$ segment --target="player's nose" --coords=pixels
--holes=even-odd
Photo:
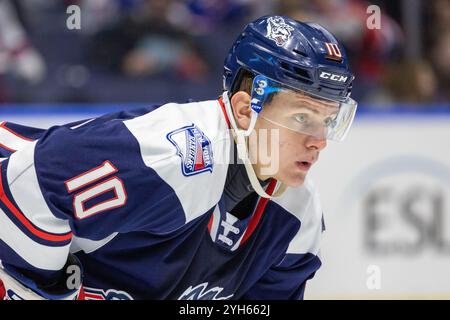
[[[324,149],[327,145],[327,141],[325,137],[317,137],[310,135],[309,135],[305,141],[305,144],[308,149],[314,149],[318,151],[320,151]]]

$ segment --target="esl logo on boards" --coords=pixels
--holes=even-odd
[[[448,206],[450,197],[450,174],[447,167],[428,159],[420,159],[413,157],[408,157],[408,161],[397,161],[403,164],[403,168],[394,164],[395,160],[379,164],[379,168],[384,170],[384,174],[380,176],[372,176],[369,183],[370,187],[364,193],[361,203],[361,207],[363,215],[363,226],[364,246],[367,252],[381,256],[395,255],[412,256],[418,255],[430,250],[445,255],[450,255],[450,231],[449,227],[450,211]]]

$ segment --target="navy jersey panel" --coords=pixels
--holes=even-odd
[[[123,122],[110,119],[101,125],[92,123],[73,129],[66,127],[54,127],[48,130],[36,145],[35,164],[42,190],[53,213],[60,218],[70,218],[73,232],[77,236],[94,240],[102,239],[113,232],[126,232],[140,230],[151,231],[157,233],[166,232],[184,224],[184,214],[176,196],[171,188],[150,168],[145,166],[140,155],[139,146],[136,140],[128,131]],[[74,211],[73,201],[75,196],[93,186],[116,176],[123,184],[126,195],[126,201],[122,206],[85,217],[77,215]],[[65,182],[102,165],[107,160],[117,171],[72,192],[67,191]],[[101,195],[85,203],[88,208],[105,201]],[[105,194],[104,197],[111,199],[111,195]]]
[[[207,227],[211,214],[207,214],[192,221],[183,227],[169,234],[159,236],[147,233],[120,234],[99,250],[91,253],[80,252],[76,253],[86,270],[85,285],[89,288],[102,288],[104,293],[110,288],[119,288],[123,295],[138,299],[243,299],[255,297],[285,299],[299,298],[303,283],[310,275],[315,266],[303,267],[305,256],[291,255],[303,262],[291,266],[284,272],[282,264],[275,267],[285,257],[284,253],[291,239],[299,230],[300,222],[292,215],[274,203],[265,213],[259,224],[247,242],[233,252],[225,249],[212,240]],[[265,280],[273,270],[281,270],[269,287],[264,285]],[[115,258],[113,264],[111,258]]]
[[[286,255],[282,262],[278,265],[271,267],[243,297],[243,299],[252,300],[274,300],[279,299],[296,300],[303,299],[306,283],[306,281],[312,278],[321,265],[321,262],[318,256],[309,253],[300,255]]]

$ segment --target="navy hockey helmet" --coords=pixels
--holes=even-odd
[[[224,90],[232,92],[235,88],[239,74],[244,69],[255,75],[263,75],[272,80],[291,88],[304,91],[313,95],[336,101],[345,101],[350,94],[354,77],[349,69],[346,55],[343,47],[330,32],[318,24],[310,23],[302,23],[285,16],[264,16],[250,23],[246,26],[233,45],[225,61],[223,80]]]
[[[233,45],[225,61],[224,68],[224,91],[235,92],[243,71],[246,70],[254,75],[253,86],[251,94],[251,108],[255,114],[245,135],[249,135],[254,125],[258,115],[281,126],[302,133],[332,140],[342,141],[346,135],[353,121],[356,110],[357,104],[350,96],[354,76],[349,70],[347,58],[344,49],[332,34],[318,24],[300,22],[284,16],[264,16],[248,24]],[[300,113],[297,119],[280,118],[266,113],[263,107],[265,103],[270,101],[271,93],[285,90],[297,92],[314,99],[308,101],[323,101],[321,117],[314,118],[309,115]],[[307,104],[306,99],[303,105]]]

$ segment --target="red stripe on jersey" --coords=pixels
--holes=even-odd
[[[229,129],[231,128],[230,122],[228,116],[226,112],[225,105],[224,105],[222,97],[220,97],[219,100],[218,99],[220,105],[225,118],[227,124]]]
[[[213,225],[214,212],[213,212],[209,221],[208,225],[208,229],[209,233],[211,233],[212,223]]]
[[[261,218],[269,199],[267,198],[260,197],[260,199],[255,210],[255,212],[253,216],[250,221],[246,231],[240,244],[242,246],[251,235],[256,228]],[[272,179],[269,184],[266,191],[267,194],[272,195],[273,192],[275,188],[277,181],[278,180]]]
[[[65,234],[57,235],[48,233],[40,230],[35,227],[20,211],[8,198],[5,192],[3,187],[3,183],[0,174],[0,200],[13,214],[32,234],[44,240],[52,242],[61,242],[70,240],[73,237],[71,232]],[[1,171],[1,162],[0,164],[0,173]]]
[[[3,148],[7,150],[7,151],[14,152],[18,150],[16,150],[11,148],[6,146],[7,145],[5,145],[1,143],[0,144],[0,148]]]
[[[105,299],[102,295],[90,293],[86,293],[85,291],[84,296],[84,300],[105,300]]]
[[[2,280],[0,280],[0,300],[4,300],[6,293],[5,287],[4,286]]]
[[[79,293],[77,297],[77,300],[85,300],[85,292],[83,287],[81,287]]]
[[[199,143],[197,143],[197,152],[195,161],[195,165],[194,170],[200,170],[204,168],[205,166],[203,159],[203,149],[201,144]]]

